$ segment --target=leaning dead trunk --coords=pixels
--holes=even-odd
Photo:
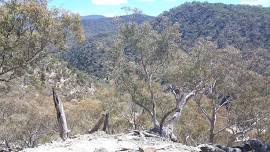
[[[105,117],[102,130],[103,131],[107,133],[109,132],[109,114],[107,113],[105,113]]]
[[[60,136],[62,140],[66,140],[68,137],[69,130],[68,130],[66,118],[64,111],[64,109],[63,104],[61,100],[58,96],[54,88],[52,89],[53,93],[53,100],[54,102],[57,115],[57,119],[59,127],[59,130]]]
[[[92,129],[91,129],[87,132],[91,134],[97,131],[101,128],[101,127],[103,123],[102,131],[106,132],[107,133],[108,133],[109,125],[109,115],[106,111],[106,113],[102,113],[101,117],[99,118],[97,122]]]

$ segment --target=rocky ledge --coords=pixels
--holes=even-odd
[[[252,152],[270,152],[270,145],[264,144],[257,140],[250,140],[246,142],[243,146],[232,147],[228,147],[220,145],[215,145],[203,144],[196,147],[186,146],[179,143],[172,142],[162,138],[155,136],[148,137],[144,135],[140,132],[134,132],[127,134],[121,134],[109,135],[102,132],[97,132],[93,134],[81,135],[74,136],[65,141],[56,141],[47,144],[41,145],[35,148],[30,148],[22,150],[21,152]]]
[[[97,132],[93,134],[83,135],[79,135],[63,142],[61,141],[57,141],[43,145],[41,145],[35,148],[30,148],[22,150],[22,152],[137,152],[135,151],[142,152],[157,152],[155,151],[162,152],[168,151],[175,152],[179,151],[182,152],[200,152],[200,148],[186,146],[181,144],[172,142],[167,140],[156,137],[147,137],[134,135],[134,133],[126,134],[122,134],[108,135],[102,132]]]

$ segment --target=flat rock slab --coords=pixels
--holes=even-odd
[[[199,148],[186,146],[178,143],[175,143],[158,138],[149,138],[134,136],[127,134],[108,135],[98,132],[90,135],[81,135],[74,137],[76,138],[69,139],[63,142],[61,141],[56,141],[52,143],[41,145],[35,148],[30,148],[22,150],[22,152],[118,152],[122,151],[127,152],[165,152],[178,152],[176,151],[183,152],[200,152]]]

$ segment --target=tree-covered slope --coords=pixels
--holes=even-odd
[[[92,15],[88,16],[82,16],[81,19],[81,23],[87,37],[92,36],[103,33],[109,33],[116,32],[117,28],[118,21],[129,22],[130,20],[134,20],[135,22],[139,24],[144,22],[146,21],[150,21],[154,19],[154,17],[146,15],[138,15],[132,16],[128,15],[124,16],[120,16],[119,19],[112,18],[110,17],[106,17],[98,15]]]
[[[116,19],[102,16],[90,16],[82,17],[81,22],[85,32],[87,39],[83,45],[79,45],[74,47],[65,53],[65,59],[73,66],[99,77],[106,77],[105,62],[108,58],[103,48],[97,47],[96,42],[108,48],[112,47],[108,44],[113,40],[113,36],[117,31],[119,23],[128,22],[132,20],[139,24],[145,21],[150,21],[154,28],[160,30],[171,24],[178,23],[180,24],[181,39],[182,46],[189,51],[200,38],[215,42],[220,48],[222,48],[229,45],[242,50],[243,58],[250,63],[250,70],[255,71],[261,74],[269,75],[270,63],[269,51],[270,47],[270,8],[261,7],[259,6],[237,5],[228,5],[220,3],[207,3],[193,2],[191,3],[186,3],[161,14],[156,18],[144,15],[126,16],[122,16]]]
[[[154,25],[157,28],[161,28],[163,24],[165,18],[172,24],[177,22],[180,23],[183,43],[191,47],[198,38],[205,38],[209,40],[217,42],[218,46],[222,47],[228,44],[240,49],[251,48],[263,48],[270,49],[270,8],[261,7],[259,6],[237,5],[228,5],[220,3],[207,3],[194,2],[190,3],[186,3],[163,13],[155,20]]]
[[[105,78],[107,73],[106,64],[105,66],[107,59],[107,55],[104,49],[99,47],[97,43],[99,42],[97,41],[106,41],[108,40],[104,40],[109,36],[106,34],[101,34],[96,36],[92,39],[88,38],[83,44],[77,45],[63,53],[62,55],[63,59],[69,63],[72,66],[78,69],[86,72],[92,75],[96,76],[100,78]]]
[[[69,64],[80,70],[82,70],[88,73],[96,76],[100,78],[104,78],[107,76],[106,61],[108,60],[108,56],[104,49],[106,48],[110,48],[111,43],[115,34],[120,23],[136,22],[138,24],[149,21],[153,21],[154,17],[140,14],[136,15],[131,15],[121,16],[118,18],[111,18],[98,15],[94,15],[86,16],[81,17],[81,23],[83,27],[86,37],[86,39],[84,43],[76,45],[70,49],[64,52],[62,56]]]

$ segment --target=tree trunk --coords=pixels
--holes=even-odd
[[[213,99],[212,104],[212,111],[211,118],[209,122],[210,123],[209,136],[209,143],[214,143],[214,139],[215,135],[214,131],[215,127],[216,119],[216,106],[214,102],[215,102]]]
[[[64,109],[63,104],[61,100],[58,96],[54,88],[52,89],[53,93],[53,100],[54,102],[57,115],[57,117],[59,128],[60,138],[61,136],[62,140],[66,140],[68,137],[69,130],[68,130],[66,118],[64,111]]]
[[[157,119],[156,105],[156,103],[153,99],[152,107],[153,105],[153,114],[152,118],[153,128],[158,128],[159,127],[159,123]]]
[[[147,78],[150,80],[150,82],[148,85],[150,91],[151,97],[152,106],[151,110],[142,104],[138,102],[133,102],[136,104],[141,107],[148,112],[151,116],[152,121],[153,125],[153,128],[149,130],[153,133],[156,133],[163,137],[171,139],[173,141],[177,141],[177,137],[174,135],[173,130],[175,124],[181,116],[182,111],[187,102],[189,101],[191,97],[195,95],[197,91],[196,89],[187,94],[183,95],[178,88],[171,86],[168,89],[174,94],[176,101],[176,107],[167,112],[163,117],[160,123],[159,122],[157,119],[156,110],[156,104],[154,96],[151,85],[151,80],[151,76]],[[165,121],[167,117],[171,115],[174,111],[175,112],[171,119],[170,119],[167,121]],[[132,101],[137,101],[133,99]]]
[[[102,124],[103,124],[102,131],[108,132],[106,131],[108,131],[109,123],[109,114],[107,113],[103,113],[97,122],[92,129],[87,132],[90,133],[90,134],[95,132],[99,130],[100,129]]]
[[[105,113],[105,116],[102,130],[103,131],[107,133],[109,132],[109,114],[107,113]]]
[[[214,135],[215,137],[214,132],[214,124],[211,120],[210,124],[209,137],[209,143],[214,143]]]
[[[153,114],[152,118],[153,128],[157,128],[159,127],[159,123],[157,119],[157,114],[156,105],[156,101],[154,95],[154,93],[152,89],[153,89],[152,86],[152,75],[149,75],[148,78],[149,82],[148,84],[148,88],[150,92],[150,97],[152,104],[152,108]]]
[[[176,142],[177,140],[177,138],[173,132],[173,129],[175,124],[179,119],[181,117],[182,111],[185,106],[191,97],[195,95],[196,92],[194,91],[192,91],[184,97],[182,96],[184,95],[180,95],[180,92],[173,92],[175,93],[176,101],[176,108],[175,113],[172,117],[172,118],[167,121],[168,122],[163,123],[160,129],[159,128],[159,133],[164,137],[170,138],[171,140]]]

